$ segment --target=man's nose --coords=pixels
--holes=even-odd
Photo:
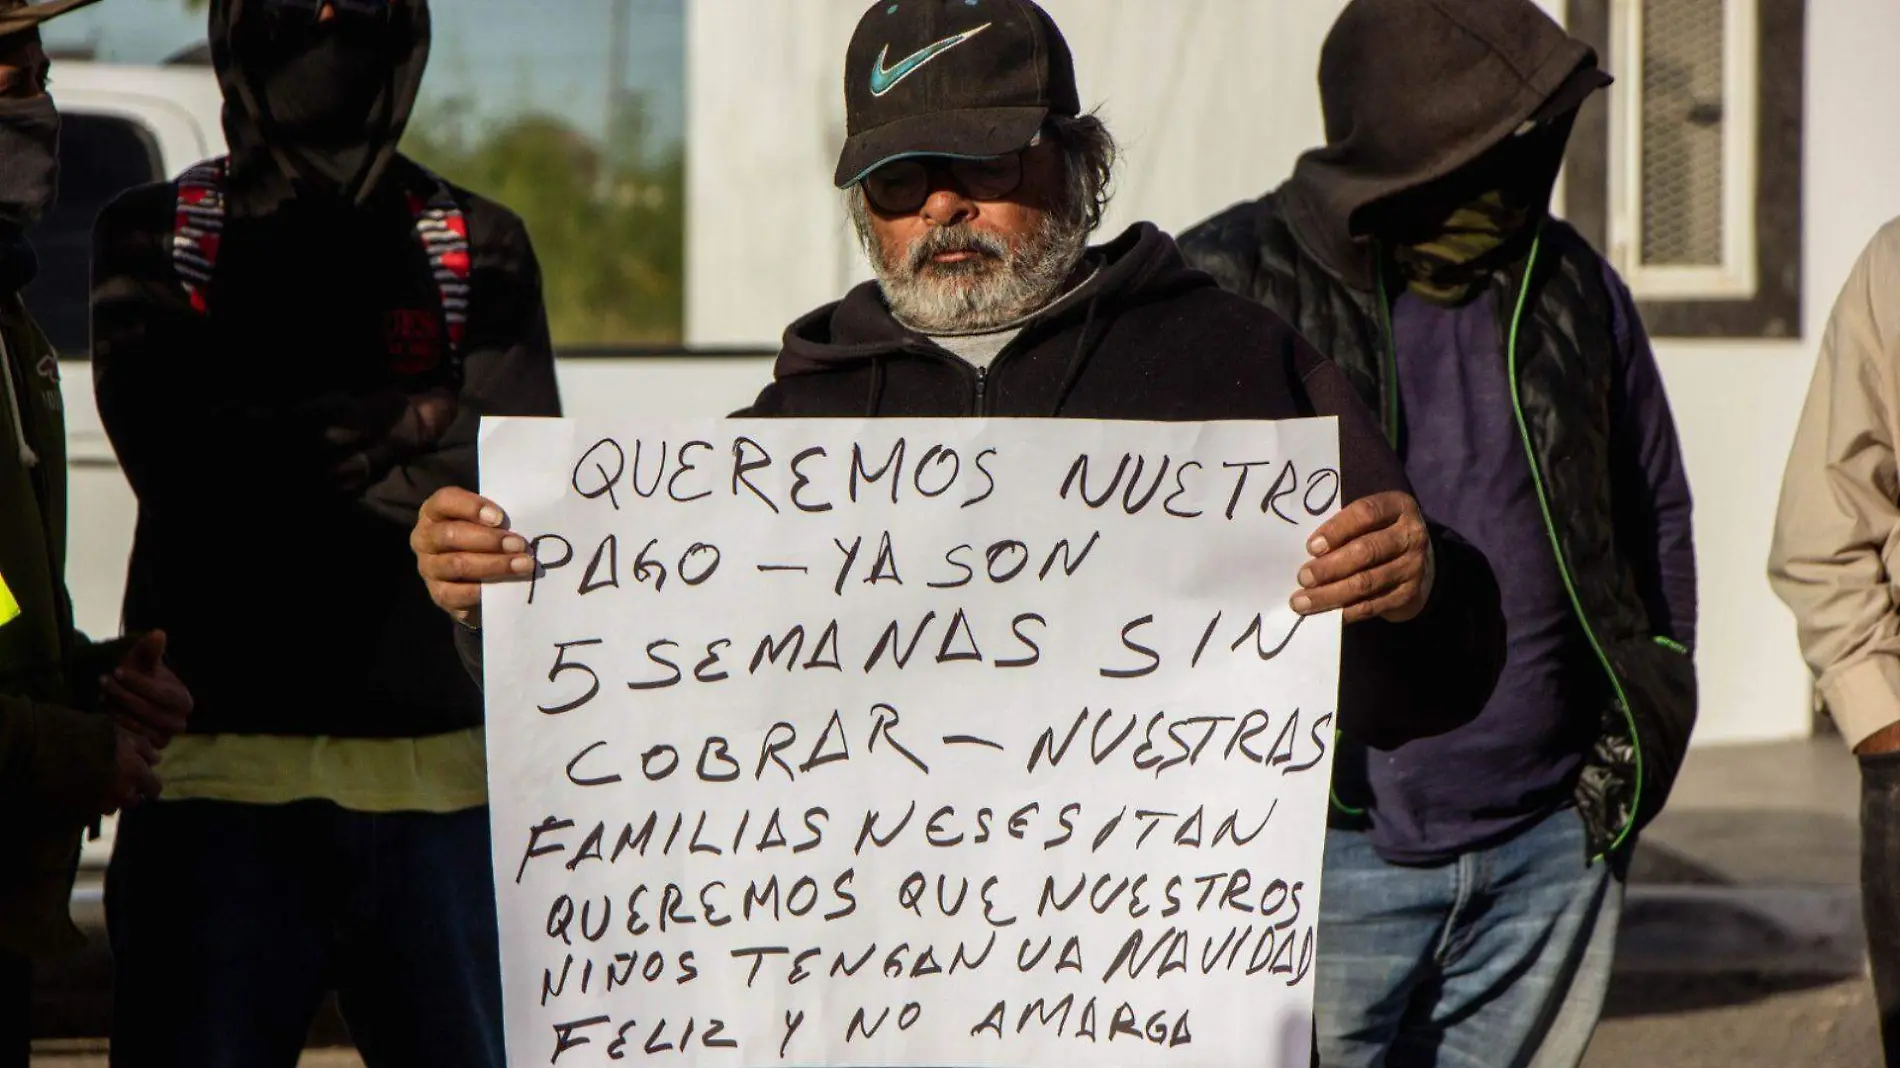
[[[974,201],[952,182],[942,181],[936,183],[921,210],[922,217],[933,226],[950,227],[967,222],[977,214],[977,207]]]
[[[318,17],[318,22],[326,22],[332,20],[337,16],[337,12],[334,3],[325,2],[320,9]]]

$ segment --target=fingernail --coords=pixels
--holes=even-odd
[[[1298,581],[1301,586],[1307,588],[1313,587],[1316,583],[1314,574],[1310,568],[1303,568],[1298,575]]]
[[[517,557],[511,561],[510,566],[511,570],[517,574],[529,574],[533,569],[533,560],[527,557]]]
[[[528,546],[526,540],[518,536],[510,536],[505,538],[502,544],[503,551],[511,554],[524,553]]]
[[[493,507],[485,507],[480,510],[479,516],[482,522],[490,526],[499,527],[503,521],[503,517],[500,511]]]
[[[1302,594],[1294,597],[1291,602],[1292,609],[1301,614],[1306,614],[1310,612],[1312,608],[1312,603],[1310,598]]]
[[[1310,553],[1315,556],[1322,555],[1329,551],[1329,543],[1322,537],[1317,536],[1308,541],[1308,548]]]

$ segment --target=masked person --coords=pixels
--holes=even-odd
[[[1108,200],[1115,143],[1101,119],[1081,113],[1071,55],[1054,21],[1028,0],[911,0],[874,5],[861,20],[845,57],[848,134],[835,176],[877,278],[790,324],[773,381],[744,415],[764,417],[1045,417],[1179,421],[1336,416],[1339,426],[1345,510],[1319,531],[1320,553],[1303,570],[1292,607],[1304,615],[1340,610],[1346,621],[1340,719],[1344,731],[1380,746],[1447,728],[1473,713],[1495,674],[1502,646],[1494,583],[1467,546],[1427,530],[1393,454],[1346,380],[1276,315],[1224,292],[1182,260],[1173,240],[1150,224],[1138,224],[1105,246],[1088,245]],[[467,624],[479,623],[480,581],[518,575],[531,566],[521,539],[502,530],[502,508],[462,489],[448,489],[426,504],[412,542],[437,602]],[[925,62],[889,64],[891,56],[930,56]]]
[[[19,295],[38,267],[26,234],[55,201],[59,117],[46,88],[49,65],[38,34],[42,22],[91,0],[33,4],[0,1],[0,1068],[27,1068],[31,1054],[32,959],[71,951],[81,943],[68,910],[83,830],[99,817],[158,797],[157,753],[184,724],[192,708],[188,693],[164,663],[165,637],[161,632],[97,646],[76,632],[63,579],[66,535],[65,442],[57,355],[34,323]]]
[[[431,490],[474,483],[480,414],[556,415],[558,405],[538,267],[520,219],[495,204],[446,183],[396,152],[423,76],[430,35],[426,0],[212,0],[209,25],[231,153],[172,182],[131,191],[103,214],[96,233],[93,326],[99,411],[140,503],[124,615],[170,632],[178,671],[199,694],[198,719],[163,758],[169,798],[123,822],[107,879],[108,924],[118,971],[111,1057],[115,1065],[294,1066],[320,1001],[332,988],[368,1065],[500,1065],[504,1054],[479,698],[407,555],[406,534]],[[288,601],[274,581],[288,552],[307,596]]]
[[[1664,805],[1696,716],[1691,502],[1668,402],[1636,308],[1615,272],[1547,207],[1577,107],[1608,82],[1587,45],[1563,33],[1531,0],[1352,0],[1331,29],[1319,65],[1327,144],[1303,156],[1287,184],[1183,234],[1186,256],[1231,289],[1287,316],[1379,412],[1428,517],[1464,535],[1490,562],[1501,588],[1509,644],[1502,676],[1480,715],[1456,730],[1380,753],[1345,745],[1335,769],[1336,810],[1327,843],[1316,998],[1319,1062],[1326,1068],[1445,1065],[1562,1066],[1579,1063],[1606,994],[1625,863],[1639,829]]]

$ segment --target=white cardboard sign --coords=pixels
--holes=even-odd
[[[690,421],[636,426],[501,418],[482,425],[483,492],[504,507],[543,565],[535,578],[489,589],[484,607],[489,772],[511,1064],[1169,1066],[1307,1068],[1321,863],[1338,685],[1338,616],[1301,620],[1287,607],[1312,531],[1337,509],[1340,487],[1334,422],[1167,424],[1024,420]]]

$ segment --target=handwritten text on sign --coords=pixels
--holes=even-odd
[[[708,1065],[1307,1065],[1321,859],[1338,675],[1338,617],[1301,621],[1286,607],[1311,534],[1341,503],[1333,421],[1162,425],[1050,421],[702,421],[638,427],[498,419],[482,427],[483,489],[535,545],[539,576],[488,593],[485,628],[490,773],[511,1064],[602,1065],[625,1060]]]

